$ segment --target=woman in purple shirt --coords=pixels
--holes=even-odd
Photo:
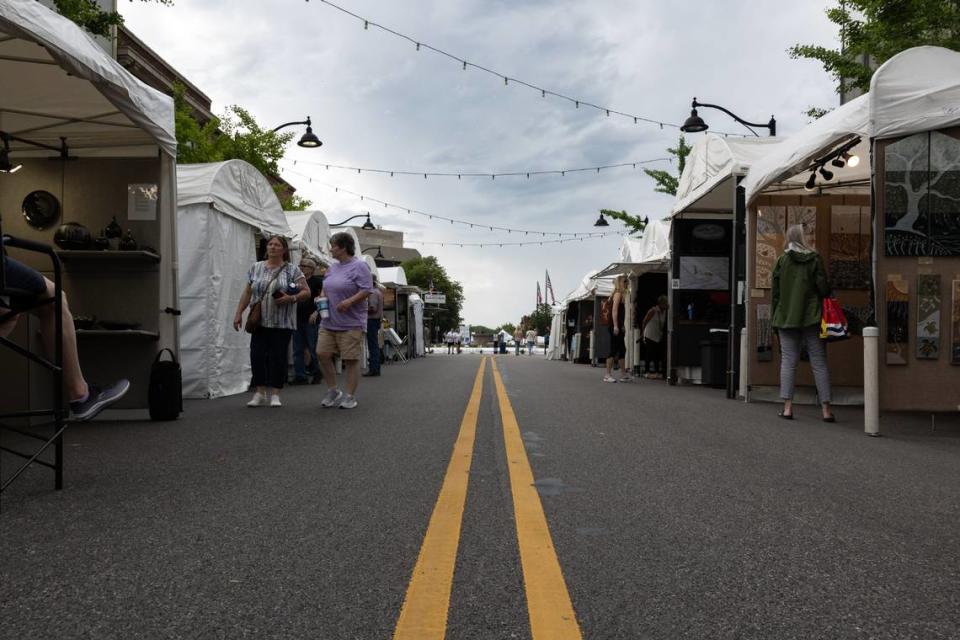
[[[342,409],[353,409],[358,405],[355,395],[359,380],[363,333],[367,326],[367,306],[365,302],[373,287],[370,269],[364,261],[355,257],[356,247],[352,236],[343,232],[332,235],[330,242],[331,254],[335,261],[329,268],[325,276],[321,296],[328,298],[329,317],[322,319],[317,346],[318,359],[328,391],[321,402],[321,406],[327,408],[338,406]],[[336,353],[344,363],[346,374],[346,394],[338,388],[333,358]]]

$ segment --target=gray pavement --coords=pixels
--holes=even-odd
[[[512,355],[496,357],[521,429],[564,575],[585,638],[960,638],[960,427],[950,418],[930,432],[929,417],[884,417],[884,439],[865,438],[857,410],[840,408],[836,425],[819,423],[812,408],[799,406],[794,423],[777,419],[775,406],[735,403],[716,390],[673,387],[654,381],[612,385],[600,383],[601,369]],[[390,638],[448,462],[481,357],[463,353],[385,367],[382,378],[363,379],[355,411],[320,410],[318,386],[286,389],[283,409],[246,409],[244,397],[188,402],[184,418],[174,423],[91,423],[68,432],[66,490],[54,493],[46,470],[32,471],[5,494],[0,523],[0,638]],[[530,637],[498,407],[489,371],[484,387],[448,623],[448,639]]]

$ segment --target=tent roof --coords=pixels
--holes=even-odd
[[[377,270],[381,284],[399,286],[408,286],[408,282],[403,267],[379,267]]]
[[[329,252],[330,227],[323,211],[315,210],[313,211],[290,211],[285,213],[289,225],[294,234],[295,241],[299,241],[309,252],[329,264],[333,259]]]
[[[870,100],[871,138],[888,138],[904,136],[915,133],[960,125],[960,111],[957,107],[960,102],[960,53],[946,48],[931,46],[922,46],[909,49],[894,56],[878,68],[871,79]]]
[[[610,264],[604,269],[597,273],[595,277],[601,277],[624,274],[638,275],[642,273],[654,271],[664,271],[668,270],[671,253],[670,241],[671,220],[667,218],[653,221],[648,224],[641,238],[624,237],[620,250],[619,261]]]
[[[770,186],[781,182],[785,190],[800,191],[807,178],[805,171],[813,161],[857,137],[862,137],[862,142],[853,150],[862,160],[855,169],[847,166],[842,169],[830,168],[835,174],[836,183],[869,180],[870,171],[868,134],[869,120],[869,95],[863,95],[839,107],[815,121],[790,138],[755,163],[741,185],[745,188],[747,204]]]
[[[563,301],[564,305],[568,303],[588,299],[597,296],[609,296],[613,291],[613,277],[599,276],[598,270],[591,270],[585,275],[580,283]]]
[[[730,211],[733,207],[733,189],[735,176],[744,176],[755,162],[778,146],[783,140],[778,138],[729,138],[707,133],[695,143],[688,157],[677,188],[677,195],[671,214],[676,215],[688,211]]]
[[[211,204],[217,211],[246,223],[263,232],[292,238],[294,234],[270,183],[255,167],[242,160],[230,160],[226,162],[177,165],[178,207],[193,204]]]
[[[176,156],[176,139],[174,131],[174,107],[172,98],[140,82],[113,59],[79,26],[33,0],[3,0],[0,4],[0,87],[0,129],[38,143],[60,147],[60,137],[66,137],[71,155],[87,156],[92,155],[136,156],[155,155],[158,147],[171,156]],[[50,151],[15,142],[10,145],[14,156],[47,156]]]

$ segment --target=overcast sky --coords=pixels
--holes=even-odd
[[[308,166],[304,162],[432,172],[494,172],[576,168],[660,158],[677,140],[678,132],[570,104],[478,71],[406,42],[314,0],[178,0],[173,8],[138,2],[120,2],[128,27],[212,99],[215,113],[234,103],[246,107],[265,128],[310,115],[323,146],[311,151],[291,145],[284,177],[332,221],[370,210],[375,224],[405,232],[407,241],[510,242],[529,237],[464,228],[372,204],[321,185],[328,184],[421,211],[485,224],[546,231],[591,232],[600,208],[623,209],[655,219],[667,215],[672,198],[653,192],[654,182],[632,167],[565,176],[476,178],[393,177]],[[791,60],[785,50],[795,42],[836,46],[836,34],[824,13],[829,1],[729,0],[724,2],[629,0],[396,0],[337,0],[337,4],[365,18],[477,64],[554,91],[632,114],[679,124],[688,115],[690,98],[721,104],[746,119],[764,122],[774,113],[780,135],[789,135],[807,123],[803,111],[810,106],[833,106],[838,102],[831,81],[816,62]],[[439,258],[451,277],[464,285],[466,322],[491,326],[518,319],[534,308],[536,284],[548,269],[558,299],[568,294],[588,271],[615,262],[621,239],[613,236],[560,245],[478,248],[407,245]],[[745,131],[720,112],[700,110],[713,130]]]

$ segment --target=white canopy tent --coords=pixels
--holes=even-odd
[[[414,357],[420,357],[425,355],[424,331],[423,314],[424,304],[422,299],[419,294],[411,293],[408,300],[413,321],[413,331]]]
[[[647,272],[665,272],[669,270],[671,253],[670,236],[671,223],[670,219],[663,219],[650,222],[640,238],[624,237],[619,252],[619,260],[609,265],[604,269],[598,272],[595,277],[615,276],[623,274],[634,275],[640,275]]]
[[[291,211],[285,212],[288,223],[294,234],[294,243],[301,254],[305,250],[310,254],[320,259],[323,263],[328,265],[332,263],[333,259],[329,251],[330,228],[324,212],[317,210],[311,211]]]
[[[180,308],[182,312],[181,357],[184,396],[214,398],[246,391],[250,377],[249,338],[246,333],[234,331],[232,321],[239,293],[246,284],[248,270],[255,260],[257,237],[268,232],[290,238],[294,236],[270,183],[251,165],[239,159],[226,162],[184,165],[177,168],[179,198],[177,216],[180,233],[178,252],[180,267]]]
[[[378,267],[377,272],[381,283],[385,286],[397,287],[408,286],[407,279],[403,267]]]
[[[546,359],[551,360],[557,360],[561,358],[563,354],[563,343],[562,339],[563,333],[563,316],[565,309],[565,305],[553,305],[551,323],[549,334],[549,342],[546,355]]]

